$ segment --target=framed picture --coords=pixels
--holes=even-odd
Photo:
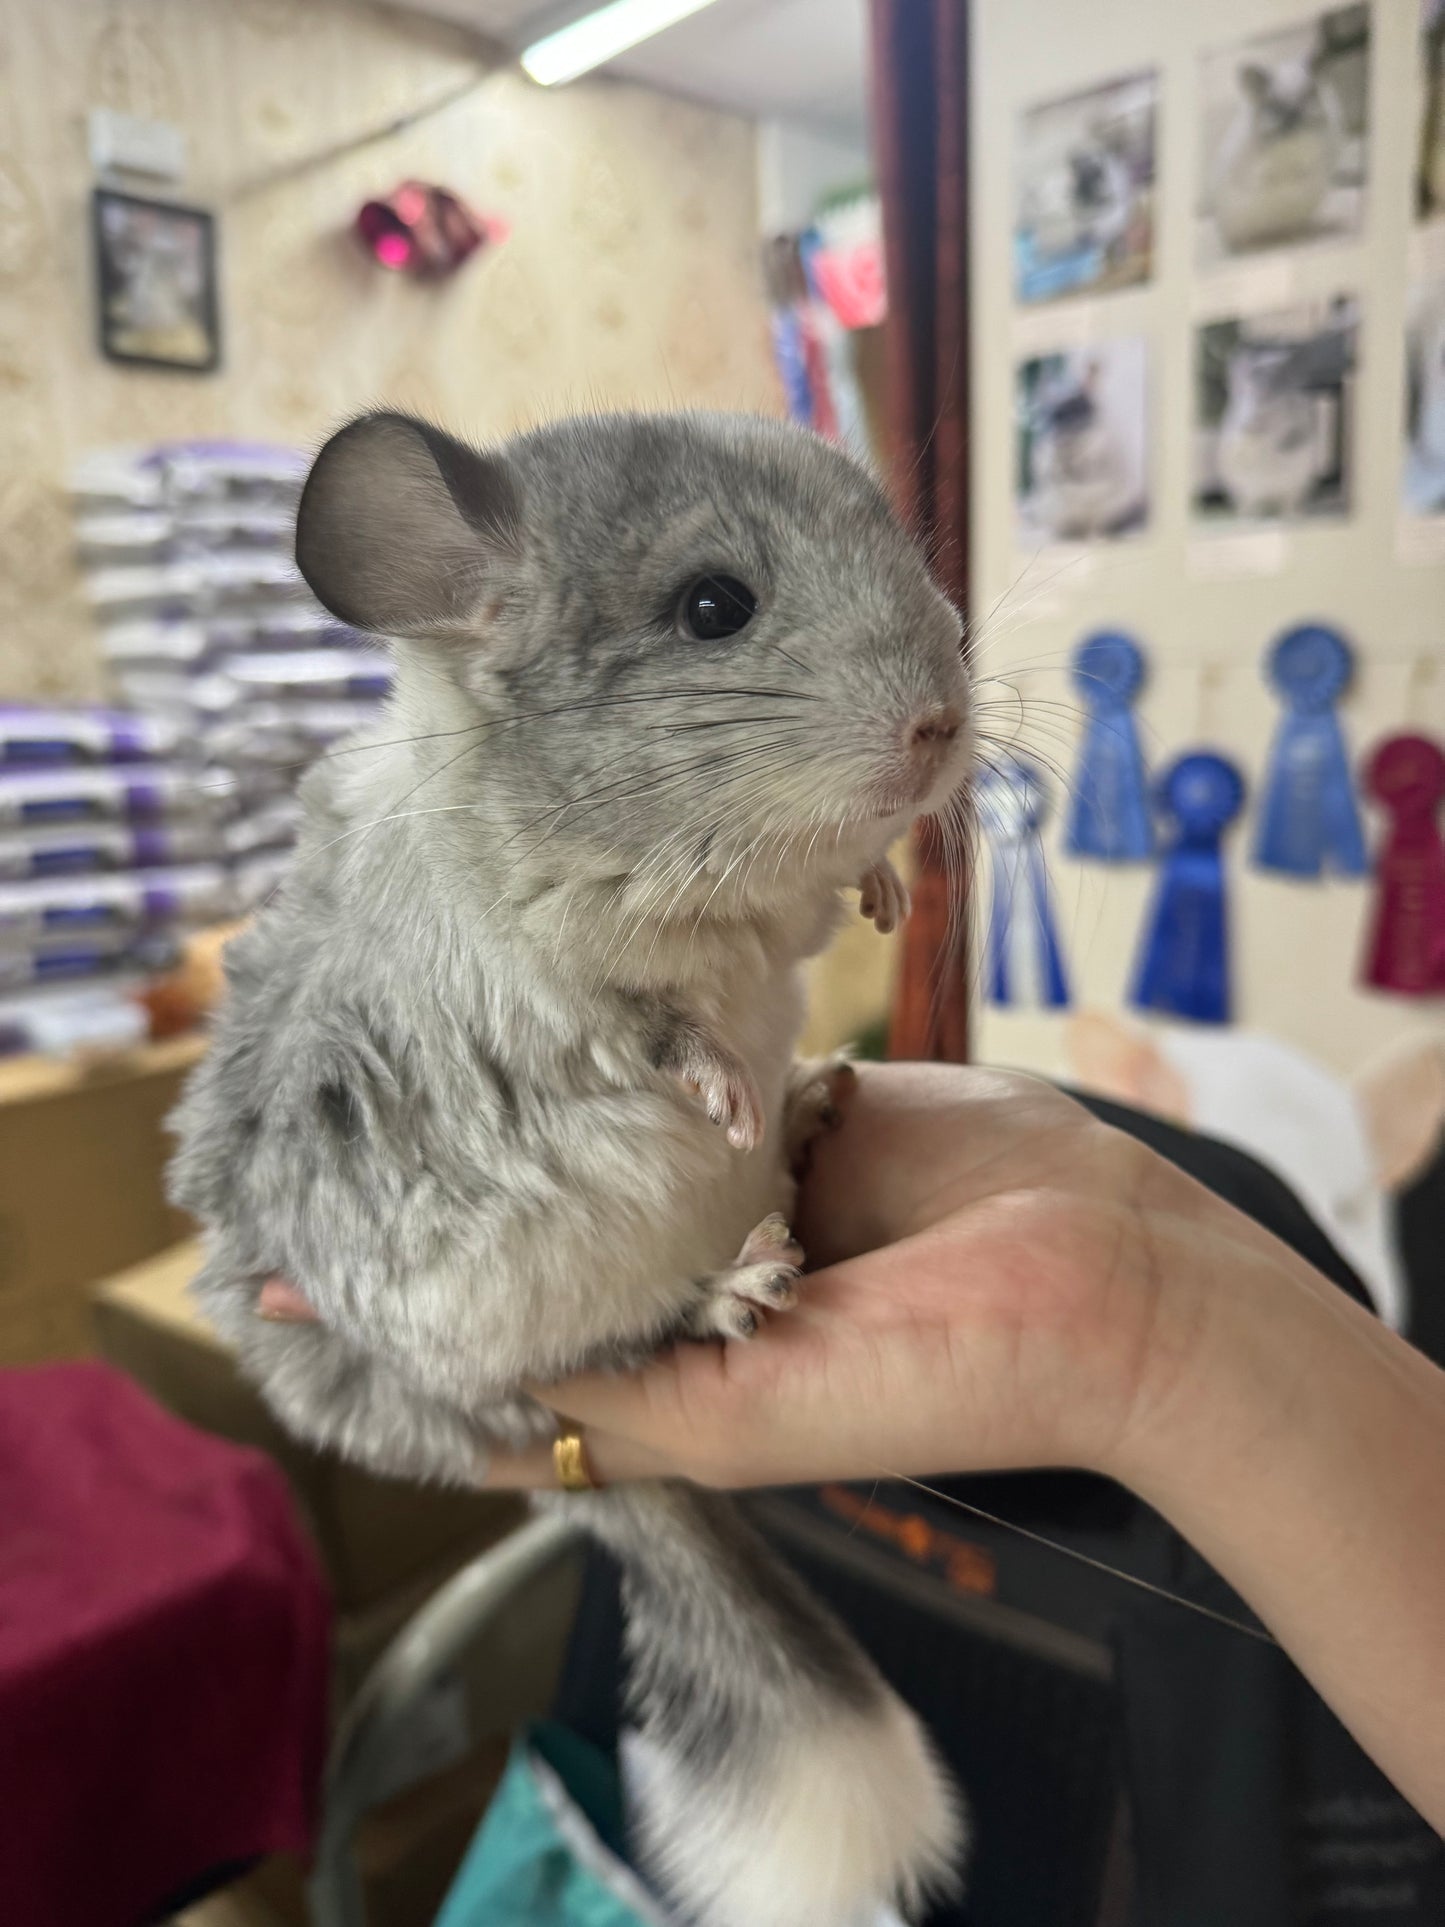
[[[1090,347],[1037,356],[1020,363],[1016,371],[1017,449],[1015,483],[1015,533],[1018,546],[1111,540],[1139,533],[1147,523],[1149,510],[1146,399],[1146,343],[1141,335],[1102,341]]]
[[[210,212],[146,199],[100,187],[92,195],[99,339],[102,352],[111,360],[203,373],[216,369],[220,359],[214,220]]]
[[[1445,517],[1445,275],[1416,282],[1408,293],[1406,444],[1402,481],[1402,511],[1411,516]]]
[[[1205,55],[1201,66],[1202,98],[1197,255],[1199,266],[1207,269],[1269,249],[1358,236],[1363,226],[1369,150],[1370,11],[1366,3],[1332,7],[1287,28],[1259,35]]]
[[[1196,340],[1193,506],[1202,522],[1235,527],[1309,521],[1347,514],[1350,508],[1353,448],[1351,405],[1358,358],[1359,304],[1353,296],[1343,295],[1262,314],[1218,319],[1199,328]]]
[[[1421,120],[1418,136],[1416,162],[1416,216],[1422,221],[1445,219],[1445,0],[1421,0],[1419,48],[1421,76]]]
[[[1020,302],[1038,302],[1072,294],[1101,293],[1147,281],[1152,271],[1157,75],[1152,70],[1106,82],[1092,89],[1031,107],[1020,114],[1017,138],[1014,234],[1016,292]]]

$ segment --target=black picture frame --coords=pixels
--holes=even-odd
[[[214,373],[221,362],[215,219],[208,210],[129,194],[112,188],[96,187],[91,195],[98,343],[103,356],[114,362],[198,374]]]

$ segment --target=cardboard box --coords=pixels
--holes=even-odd
[[[163,1404],[193,1425],[268,1452],[286,1471],[328,1569],[339,1614],[351,1615],[426,1581],[428,1591],[446,1571],[513,1528],[525,1514],[524,1502],[514,1495],[458,1492],[377,1476],[300,1444],[282,1429],[237,1371],[231,1354],[195,1311],[185,1289],[200,1263],[198,1246],[190,1240],[109,1280],[95,1290],[92,1312],[98,1350],[138,1380]]]
[[[27,1057],[0,1063],[0,1366],[83,1355],[93,1349],[88,1298],[93,1282],[175,1243],[190,1227],[164,1200],[163,1174],[170,1147],[162,1125],[204,1045],[200,1036],[189,1036],[80,1064]]]

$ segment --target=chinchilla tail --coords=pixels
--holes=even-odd
[[[620,1487],[561,1502],[621,1563],[640,1806],[635,1829],[641,1862],[660,1893],[697,1927],[871,1927],[887,1904],[911,1918],[926,1898],[956,1886],[965,1834],[962,1804],[937,1761],[921,1726],[837,1621],[820,1606],[723,1497],[696,1488],[660,1483]]]

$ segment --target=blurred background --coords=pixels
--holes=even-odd
[[[578,1592],[570,1548],[537,1543],[451,1645],[478,1557],[515,1543],[519,1506],[372,1479],[286,1441],[186,1302],[197,1247],[164,1196],[165,1117],[204,1044],[225,940],[286,874],[300,774],[386,702],[388,655],[308,600],[290,557],[295,501],[311,452],[348,413],[384,402],[485,440],[574,409],[709,407],[788,415],[875,465],[965,615],[982,734],[977,837],[954,850],[927,829],[904,851],[918,908],[896,938],[853,924],[813,970],[809,1047],[1013,1064],[1228,1140],[1286,1180],[1386,1319],[1445,1356],[1445,18],[1438,0],[1222,0],[1160,9],[1141,0],[665,0],[600,9],[515,0],[0,0],[0,1369],[0,1581],[17,1599],[0,1657],[0,1794],[25,1782],[38,1813],[6,1919],[107,1927],[194,1913],[207,1926],[432,1921],[522,1724],[551,1704]],[[1003,1540],[914,1512],[860,1514],[837,1492],[803,1531],[869,1545],[876,1564],[833,1590],[923,1575],[975,1643],[952,1684],[1004,1728],[996,1841],[1028,1812],[1057,1851],[995,1875],[988,1847],[962,1921],[1185,1921],[1148,1883],[1129,1788],[1114,1604],[1022,1567]],[[97,1673],[76,1684],[46,1639],[82,1597]],[[433,1660],[361,1683],[429,1601]],[[158,1519],[245,1520],[210,1563]],[[1068,1516],[1096,1555],[1128,1561],[1108,1509]],[[1199,1921],[1320,1919],[1300,1900],[1237,1913],[1216,1896]],[[1415,1875],[1369,1917],[1423,1923],[1430,1901]],[[1203,1839],[1234,1838],[1223,1803],[1176,1807]],[[1246,1690],[1241,1729],[1288,1754],[1302,1729],[1255,1722]],[[98,1841],[88,1875],[61,1846],[77,1827]],[[226,1643],[270,1656],[254,1683]]]

